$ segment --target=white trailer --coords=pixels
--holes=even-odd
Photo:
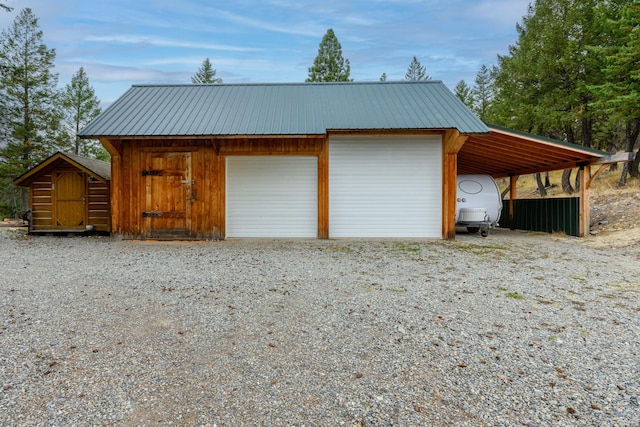
[[[474,233],[480,231],[483,237],[488,236],[490,228],[497,226],[500,216],[502,208],[502,201],[500,191],[498,185],[492,177],[488,175],[458,175],[457,179],[456,212],[456,226],[466,227],[468,231]]]

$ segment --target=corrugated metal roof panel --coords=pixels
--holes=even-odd
[[[328,130],[446,129],[454,128],[463,133],[486,133],[490,130],[439,81],[417,82],[319,83],[255,84],[197,85],[154,85],[134,86],[79,133],[84,138],[152,136],[261,135],[292,135],[323,134]]]

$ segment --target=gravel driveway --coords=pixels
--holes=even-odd
[[[488,239],[460,233],[455,241],[384,240],[168,242],[135,242],[96,237],[32,237],[11,228],[0,230],[0,425],[255,426],[636,426],[640,424],[640,248],[595,248],[576,238],[497,230]]]

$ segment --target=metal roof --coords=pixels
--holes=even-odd
[[[456,129],[462,133],[486,133],[490,130],[440,81],[423,81],[419,82],[307,83],[176,85],[134,85],[108,108],[79,133],[84,138],[119,137],[237,135],[322,135],[328,130],[371,130]]]

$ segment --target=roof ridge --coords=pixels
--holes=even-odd
[[[360,85],[370,85],[413,84],[442,84],[443,80],[424,80],[420,81],[372,81],[350,82],[269,82],[221,83],[210,84],[166,83],[133,84],[131,87],[195,87],[210,86],[214,87],[245,86],[312,86],[316,85],[320,86],[339,85],[349,85],[353,86]]]

